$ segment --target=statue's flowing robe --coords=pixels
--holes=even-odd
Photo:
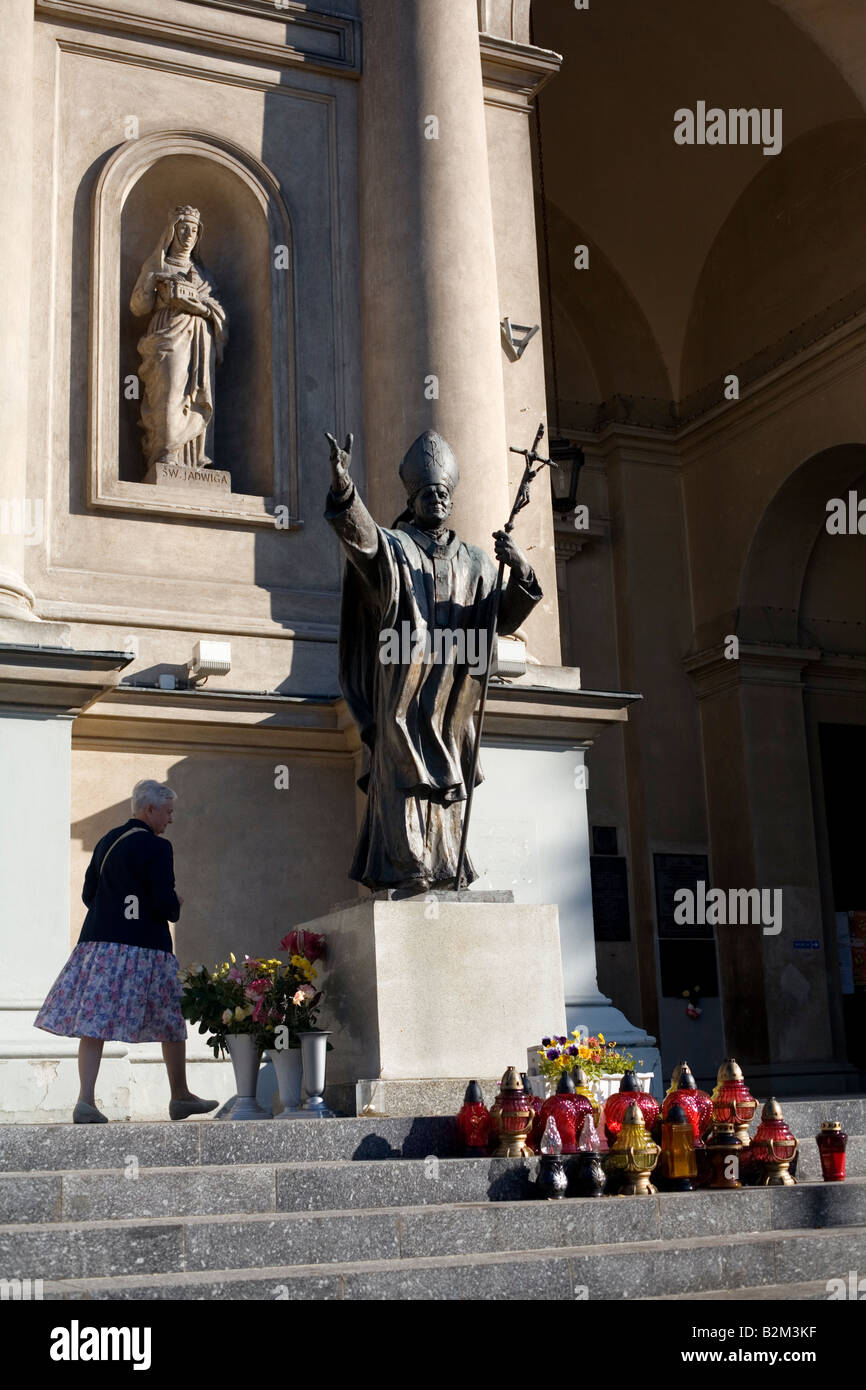
[[[358,783],[367,794],[366,812],[349,877],[374,889],[396,886],[453,886],[475,736],[473,713],[480,693],[498,569],[480,548],[460,542],[452,531],[443,544],[404,520],[390,530],[376,525],[352,486],[343,499],[330,492],[325,516],[337,533],[348,560],[344,576],[339,643],[339,684],[369,753],[369,767]],[[512,571],[502,593],[497,628],[501,634],[513,633],[543,596],[533,573],[523,582]],[[388,650],[381,633],[418,634],[405,661],[382,661]],[[458,657],[453,661],[435,660],[438,645]],[[458,635],[453,643],[437,641],[436,630]],[[466,857],[466,882],[478,877]]]
[[[179,269],[168,256],[154,257],[145,262],[131,298],[131,311],[138,316],[151,314],[147,333],[137,343],[141,361],[139,373],[144,389],[140,418],[144,434],[144,450],[148,466],[161,459],[191,467],[207,467],[211,461],[215,353],[220,355],[227,336],[226,316],[216,300],[213,279],[203,266],[191,261],[187,270]],[[210,318],[182,312],[159,303],[156,275],[170,273],[191,285],[199,299],[209,299]]]

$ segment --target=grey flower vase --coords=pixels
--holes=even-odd
[[[275,1118],[282,1119],[298,1119],[302,1089],[302,1053],[300,1048],[281,1048],[279,1049],[268,1049],[266,1054],[272,1063],[276,1074],[280,1101],[284,1108]]]
[[[243,1120],[268,1118],[265,1111],[258,1104],[256,1098],[257,1081],[261,1058],[261,1049],[255,1038],[250,1034],[227,1034],[226,1043],[234,1068],[237,1100],[230,1114],[230,1120]]]
[[[302,1105],[300,1113],[306,1117],[323,1118],[333,1117],[333,1112],[324,1104],[323,1093],[325,1088],[327,1043],[330,1032],[326,1030],[305,1030],[296,1034],[300,1038],[303,1072],[303,1085],[307,1098]]]

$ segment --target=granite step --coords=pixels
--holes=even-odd
[[[550,1250],[561,1247],[708,1240],[799,1229],[804,1235],[827,1234],[844,1242],[850,1230],[866,1228],[866,1178],[843,1184],[663,1195],[631,1199],[439,1203],[297,1211],[276,1210],[277,1189],[265,1211],[38,1222],[0,1225],[0,1269],[5,1277],[66,1279],[231,1268],[318,1264],[336,1260],[388,1260],[510,1251]]]
[[[741,1289],[717,1289],[638,1297],[638,1301],[804,1301],[829,1301],[828,1278],[793,1283],[760,1285]],[[838,1276],[848,1279],[845,1275]]]
[[[453,1117],[428,1117],[342,1118],[327,1120],[217,1122],[211,1119],[148,1123],[132,1122],[95,1126],[64,1124],[30,1125],[0,1125],[0,1171],[124,1168],[131,1155],[141,1167],[162,1167],[343,1160],[368,1161],[399,1158],[454,1157],[458,1155],[456,1126]],[[815,1137],[823,1118],[839,1118],[849,1135],[849,1171],[866,1173],[866,1097],[844,1097],[785,1102],[784,1111],[791,1127],[801,1141],[805,1177],[820,1175]]]
[[[323,1211],[390,1206],[521,1200],[532,1197],[538,1159],[431,1158],[364,1161],[323,1160],[308,1163],[221,1165],[110,1169],[0,1172],[0,1223],[13,1224],[260,1212]]]
[[[0,1224],[12,1225],[256,1213],[339,1211],[359,1208],[533,1201],[538,1159],[440,1159],[431,1156],[421,1160],[406,1159],[347,1162],[335,1159],[308,1163],[184,1166],[145,1169],[129,1163],[124,1169],[0,1172]],[[756,1229],[764,1228],[776,1207],[805,1212],[804,1225],[853,1223],[866,1218],[866,1177],[850,1177],[842,1185],[800,1182],[797,1196],[788,1196],[784,1189],[756,1189],[736,1210],[741,1221],[746,1210],[755,1213]],[[708,1220],[729,1195],[706,1191],[693,1194],[674,1194],[673,1212],[694,1212],[694,1220]]]
[[[810,1286],[804,1297],[826,1297],[826,1282],[866,1262],[866,1226],[835,1231],[780,1230],[760,1233],[680,1239],[514,1250],[405,1255],[399,1259],[343,1259],[304,1265],[263,1264],[256,1268],[224,1266],[210,1269],[45,1279],[44,1298],[68,1300],[211,1300],[215,1299],[278,1300],[533,1300],[620,1300],[644,1297],[647,1287],[656,1290],[655,1298],[739,1298],[745,1289],[754,1294]]]
[[[131,1122],[101,1125],[0,1125],[0,1171],[105,1169],[125,1167],[132,1156],[141,1168],[341,1160],[372,1160],[458,1156],[456,1122],[450,1117],[364,1119],[220,1121],[204,1118],[176,1122]]]

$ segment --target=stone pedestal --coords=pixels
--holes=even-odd
[[[318,1024],[333,1031],[328,1059],[328,1099],[339,1109],[353,1114],[357,1082],[383,1080],[386,1107],[389,1091],[411,1101],[410,1113],[424,1114],[446,1094],[449,1109],[469,1078],[499,1078],[510,1064],[521,1066],[528,1045],[547,1031],[565,1029],[565,1012],[557,907],[498,901],[470,901],[472,895],[434,894],[401,901],[373,898],[337,908],[301,928],[326,935],[329,951],[324,1003]]]

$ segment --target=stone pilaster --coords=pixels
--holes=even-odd
[[[5,0],[0,9],[0,129],[4,131],[3,156],[0,165],[0,221],[2,225],[0,260],[0,517],[0,618],[33,618],[33,596],[24,579],[27,520],[27,447],[31,246],[32,212],[33,0]]]
[[[360,209],[367,495],[374,515],[389,522],[406,503],[395,471],[405,449],[426,427],[438,430],[453,447],[461,470],[453,521],[460,537],[491,550],[491,532],[504,524],[510,504],[495,259],[476,0],[363,0],[365,68],[361,83]]]

